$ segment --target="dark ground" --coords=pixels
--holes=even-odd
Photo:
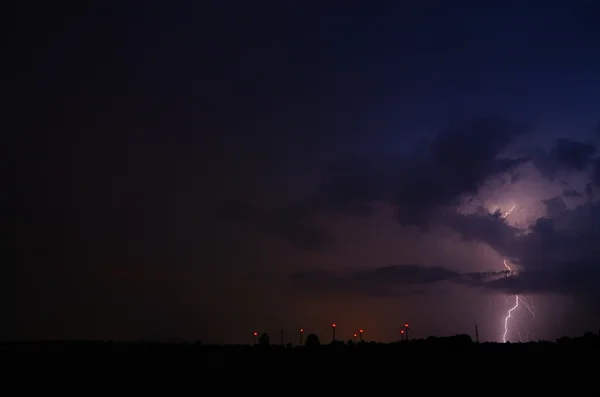
[[[456,365],[492,365],[515,362],[520,366],[541,365],[563,365],[568,362],[587,363],[592,367],[600,366],[600,336],[589,333],[579,338],[561,338],[555,342],[501,343],[475,343],[467,335],[392,343],[360,342],[356,344],[339,342],[309,346],[255,345],[204,345],[200,342],[188,343],[118,342],[106,341],[53,341],[31,342],[6,342],[0,344],[0,354],[21,353],[64,353],[69,354],[88,353],[143,357],[174,355],[184,358],[191,358],[198,367],[251,367],[258,364],[268,367],[300,364],[315,367],[351,367],[361,364],[390,367],[410,367],[415,368],[425,366],[430,369]]]
[[[352,394],[375,395],[393,392],[397,394],[438,394],[485,395],[514,397],[518,395],[533,396],[558,393],[569,396],[590,395],[597,392],[600,384],[600,336],[587,333],[585,337],[548,342],[499,344],[495,343],[473,343],[469,337],[442,338],[385,344],[371,342],[352,345],[341,343],[314,346],[248,345],[213,346],[197,343],[170,343],[85,341],[9,342],[0,344],[4,386],[15,385],[20,389],[29,388],[64,393],[63,388],[100,392],[104,388],[110,393],[145,394],[239,394]]]

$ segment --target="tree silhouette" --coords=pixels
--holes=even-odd
[[[269,346],[270,344],[270,339],[268,333],[264,332],[266,333],[261,334],[260,338],[259,339],[259,345],[264,346]]]
[[[320,346],[320,341],[317,335],[312,333],[307,336],[305,344],[308,347]]]

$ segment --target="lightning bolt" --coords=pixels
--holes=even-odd
[[[504,320],[504,332],[502,338],[503,343],[506,343],[507,339],[508,329],[508,325],[509,321],[512,317],[513,312],[518,309],[520,304],[524,306],[529,312],[535,320],[535,313],[533,309],[533,305],[530,298],[523,296],[518,295],[514,295],[514,305],[508,311],[506,316]],[[505,267],[508,271],[506,276],[509,277],[513,276],[515,272],[508,263],[508,261],[504,259],[503,263]],[[507,218],[512,212],[515,209],[516,205],[513,205],[509,210],[502,215],[502,219]],[[526,337],[526,340],[528,340],[529,332]],[[520,333],[517,329],[517,332],[520,336]],[[521,337],[518,338],[522,341]]]
[[[519,304],[519,299],[518,295],[515,295],[515,302],[514,306],[510,309],[508,310],[507,315],[505,318],[504,325],[504,333],[502,337],[503,343],[506,343],[506,338],[508,331],[508,322],[509,320],[512,316],[512,312],[518,308]]]
[[[504,219],[508,217],[512,212],[515,209],[516,205],[513,205],[509,210],[502,215],[502,219]],[[506,267],[506,262],[505,265]]]

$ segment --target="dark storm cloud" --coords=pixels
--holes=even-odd
[[[513,243],[520,232],[521,231],[508,225],[504,219],[500,217],[500,212],[490,213],[481,208],[477,212],[470,214],[461,214],[457,212],[448,212],[444,216],[439,218],[440,223],[445,225],[458,232],[464,241],[482,241],[497,249],[501,255],[511,258],[511,252],[505,249],[505,247],[514,248]]]
[[[600,157],[596,158],[598,159],[595,159],[592,165],[592,180],[595,185],[600,186]]]
[[[517,135],[526,132],[526,126],[516,124],[500,119],[483,119],[450,127],[440,132],[430,148],[430,155],[421,172],[409,173],[407,178],[400,182],[396,197],[391,201],[398,206],[398,218],[401,223],[423,227],[427,225],[431,213],[442,206],[450,204],[462,194],[475,194],[479,187],[489,178],[502,175],[510,171],[515,167],[525,162],[525,158],[498,158]]]
[[[564,262],[560,266],[550,270],[542,271],[526,271],[516,276],[496,278],[495,280],[481,282],[480,285],[490,289],[494,289],[513,294],[554,293],[582,296],[586,296],[589,300],[598,298],[597,290],[600,279],[600,268],[597,263],[586,263]]]
[[[269,223],[278,225],[270,231],[281,237],[297,239],[303,247],[326,247],[325,242],[331,242],[324,231],[317,231],[315,217],[321,213],[341,213],[366,214],[370,212],[370,202],[381,201],[392,203],[397,209],[397,218],[403,224],[427,228],[431,214],[443,206],[451,204],[462,194],[474,194],[485,181],[492,177],[509,173],[518,165],[524,163],[528,159],[501,157],[502,153],[515,137],[527,131],[527,126],[518,124],[499,118],[488,118],[458,123],[442,130],[424,153],[395,158],[388,156],[373,157],[362,153],[341,159],[336,159],[330,170],[329,176],[310,198],[274,215]],[[319,238],[324,239],[322,244],[316,244]]]
[[[583,195],[578,191],[574,189],[566,189],[563,193],[563,197],[568,198],[574,198],[583,197]]]
[[[292,280],[303,287],[333,291],[362,293],[374,296],[395,296],[422,293],[429,286],[445,282],[513,294],[544,293],[555,293],[581,297],[590,302],[600,299],[598,288],[600,282],[600,204],[586,204],[569,211],[559,203],[560,198],[546,201],[547,205],[555,206],[552,218],[541,218],[528,230],[524,231],[510,225],[502,218],[482,211],[472,214],[448,213],[441,221],[458,232],[464,240],[484,242],[508,260],[516,273],[510,274],[506,271],[494,271],[482,273],[460,273],[441,266],[430,267],[415,265],[402,265],[355,271],[341,275],[324,272],[303,272],[293,275]]]
[[[506,272],[486,273],[471,273],[463,274],[438,266],[430,267],[415,265],[395,265],[351,272],[347,274],[339,275],[321,271],[307,271],[294,274],[290,280],[303,288],[315,289],[332,292],[350,292],[366,294],[372,296],[387,297],[412,295],[424,292],[427,286],[445,282],[477,286],[494,277],[504,274]]]
[[[592,183],[588,183],[585,188],[586,198],[590,201],[594,200],[595,195],[594,192],[594,184]]]
[[[590,163],[595,152],[595,146],[589,143],[579,142],[564,138],[558,138],[554,151],[554,157],[559,164],[567,166],[579,171],[585,170]]]
[[[589,203],[570,210],[559,204],[560,197],[544,202],[553,208],[551,217],[538,219],[533,226],[524,232],[507,224],[503,218],[495,220],[484,214],[454,214],[445,219],[447,225],[458,232],[465,239],[483,242],[511,261],[518,271],[513,276],[480,284],[484,287],[517,293],[545,292],[554,293],[567,293],[582,296],[597,296],[597,287],[600,282],[600,204]]]
[[[546,213],[548,217],[552,218],[561,214],[567,209],[565,203],[561,197],[555,197],[550,199],[542,201],[546,208]]]
[[[533,160],[533,164],[539,171],[542,175],[552,181],[556,178],[557,174],[562,171],[573,172],[581,172],[590,173],[592,183],[596,185],[600,186],[600,157],[597,150],[600,134],[600,122],[594,129],[589,142],[582,142],[566,138],[560,138],[556,139],[552,147],[548,150],[537,148],[533,150],[531,156]],[[589,200],[593,200],[594,196],[591,184],[586,187],[586,195]]]
[[[591,143],[575,141],[567,138],[558,138],[549,151],[541,149],[536,149],[535,151],[533,163],[543,176],[553,180],[559,171],[575,171],[579,172],[586,171],[590,165],[594,160],[593,156],[596,151],[596,147]]]

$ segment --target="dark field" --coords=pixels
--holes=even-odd
[[[513,343],[509,344],[439,341],[415,341],[388,344],[366,343],[351,345],[340,343],[315,346],[237,345],[214,346],[197,343],[39,342],[13,342],[0,345],[0,354],[12,376],[5,372],[5,379],[31,384],[21,376],[28,373],[28,379],[53,379],[52,384],[68,375],[69,385],[88,384],[118,390],[128,387],[135,393],[155,393],[159,383],[164,393],[172,393],[174,387],[186,392],[191,390],[202,395],[217,388],[224,394],[244,392],[259,393],[315,394],[317,390],[331,391],[337,389],[339,393],[352,394],[362,391],[372,394],[383,394],[395,389],[419,391],[423,394],[476,394],[516,396],[521,394],[533,396],[545,394],[555,394],[557,389],[570,396],[591,395],[591,391],[597,390],[600,365],[600,338],[595,336],[585,339],[563,340],[559,343]]]

